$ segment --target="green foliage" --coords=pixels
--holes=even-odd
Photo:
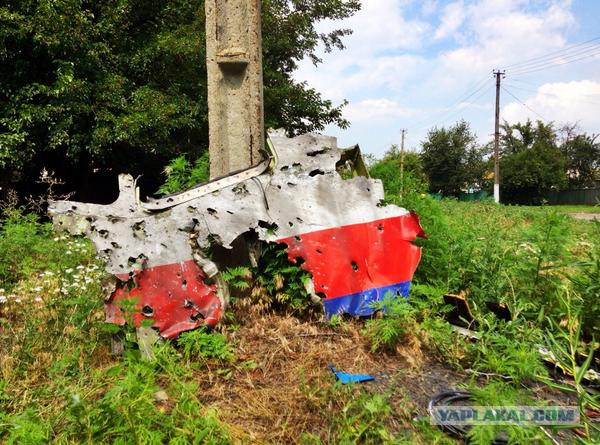
[[[14,209],[5,211],[4,220],[0,220],[0,282],[2,286],[9,289],[19,281],[34,273],[49,271],[55,273],[80,265],[82,261],[88,262],[89,256],[93,249],[89,241],[69,239],[71,249],[65,249],[65,238],[61,238],[54,234],[50,224],[40,224],[37,216],[33,214],[25,214]]]
[[[593,338],[600,339],[600,326],[598,323],[598,317],[600,314],[600,243],[596,240],[600,240],[600,222],[591,222],[593,225],[593,236],[589,238],[596,241],[590,243],[588,238],[580,241],[580,245],[584,250],[581,260],[572,265],[578,272],[568,276],[573,285],[574,294],[578,296],[577,306],[580,311],[583,331],[588,338]]]
[[[256,285],[252,292],[254,300],[260,301],[267,306],[276,308],[289,309],[297,313],[303,313],[311,307],[311,300],[305,286],[311,275],[303,270],[299,264],[290,263],[285,245],[270,243],[265,246],[256,268],[252,271]]]
[[[557,136],[552,124],[545,124],[539,120],[535,125],[529,119],[525,124],[503,125],[502,146],[503,153],[500,163],[503,202],[516,203],[539,203],[547,193],[565,188],[567,184],[567,160],[558,145]]]
[[[385,296],[383,300],[375,303],[375,309],[382,310],[384,313],[381,318],[375,318],[368,320],[365,325],[365,335],[370,339],[372,352],[382,349],[393,350],[400,343],[407,331],[410,331],[415,325],[415,318],[416,310],[414,306],[410,304],[402,297],[395,295],[390,291]]]
[[[539,345],[545,341],[541,331],[532,324],[524,320],[520,320],[508,322],[499,322],[490,316],[485,319],[484,327],[479,330],[480,334],[479,340],[471,346],[472,359],[474,368],[480,371],[510,378],[515,384],[519,384],[527,380],[532,381],[541,376],[546,376],[547,372],[539,352]]]
[[[468,123],[463,120],[449,128],[435,128],[429,131],[426,139],[422,144],[422,161],[424,169],[429,181],[429,190],[434,193],[440,193],[446,196],[458,196],[462,190],[472,188],[480,188],[482,183],[485,170],[485,165],[483,161],[483,151],[478,147],[476,136],[472,132]]]
[[[422,193],[426,193],[428,189],[427,178],[425,174],[420,156],[417,152],[409,151],[405,152],[404,157],[404,176],[403,181],[400,174],[401,162],[401,154],[396,145],[393,145],[384,155],[382,159],[378,160],[374,160],[369,163],[369,173],[371,177],[382,180],[386,195],[390,195],[399,196],[403,194]]]
[[[98,401],[82,399],[79,395],[72,396],[67,419],[71,422],[71,438],[83,443],[119,443],[128,444],[149,443],[153,444],[172,443],[178,444],[189,443],[199,443],[221,444],[230,443],[227,435],[211,411],[205,412],[195,395],[198,390],[195,384],[182,381],[179,374],[186,373],[173,361],[178,359],[174,354],[162,355],[162,367],[150,362],[130,357],[124,364],[113,367],[110,372],[116,379],[107,392]],[[158,380],[162,375],[173,380],[165,391],[173,400],[175,406],[168,412],[157,403],[156,393],[161,390]],[[168,372],[165,361],[178,370],[175,374]]]
[[[388,443],[392,441],[393,437],[386,427],[386,420],[390,418],[392,410],[387,399],[383,396],[379,394],[369,395],[365,394],[361,394],[344,407],[341,414],[335,417],[333,421],[333,427],[335,440],[331,443],[348,444],[373,444]]]
[[[146,175],[151,183],[168,160],[185,153],[194,160],[208,144],[205,53],[204,4],[202,0],[159,1],[150,3],[137,0],[83,2],[18,0],[0,5],[0,176],[31,184],[44,166],[53,170],[73,188],[83,188],[99,169],[106,176],[112,171]],[[262,4],[266,125],[283,128],[292,133],[323,129],[327,124],[348,125],[341,115],[341,106],[335,106],[305,83],[295,81],[292,74],[300,60],[308,56],[317,64],[316,50],[322,41],[329,50],[343,48],[341,39],[351,32],[342,28],[320,33],[316,28],[318,22],[329,19],[340,20],[351,16],[361,7],[357,0],[296,1],[264,0]]]
[[[546,444],[552,444],[542,429],[537,426],[490,425],[476,425],[468,432],[469,443],[476,445],[488,445],[498,438],[502,438],[507,439],[509,444],[523,444],[527,443]],[[481,406],[511,406],[528,405],[537,406],[541,403],[532,400],[522,391],[518,391],[513,387],[504,383],[499,381],[495,381],[483,387],[478,387],[474,386],[470,388],[473,395],[473,404]]]
[[[249,280],[252,276],[252,273],[250,269],[246,267],[235,267],[231,268],[228,268],[221,273],[221,278],[231,286],[239,290],[242,290],[250,288]]]
[[[166,175],[166,179],[162,186],[159,188],[158,193],[165,194],[171,194],[185,190],[204,183],[208,182],[209,178],[209,162],[208,151],[205,151],[192,165],[184,156],[180,156],[171,161],[164,170],[164,174]]]
[[[582,307],[580,299],[566,288],[557,294],[559,307],[565,317],[559,323],[551,319],[547,331],[547,336],[549,340],[549,347],[560,366],[567,374],[573,376],[574,385],[569,387],[549,381],[550,386],[573,392],[577,395],[580,412],[585,412],[586,409],[600,410],[600,398],[597,394],[591,393],[584,387],[583,382],[586,374],[592,366],[598,344],[593,341],[587,346],[583,340],[583,333],[582,314],[587,311],[587,307]],[[588,436],[591,430],[595,428],[595,434],[600,437],[600,428],[591,424],[584,417],[584,426]]]
[[[216,359],[225,362],[231,362],[235,357],[233,349],[224,335],[216,332],[207,332],[203,329],[197,329],[192,331],[181,334],[177,342],[182,349],[183,354],[188,360],[197,358],[210,359]]]
[[[598,135],[591,136],[584,133],[573,136],[568,135],[567,139],[561,148],[567,160],[567,168],[569,172],[569,186],[573,188],[582,188],[595,186],[600,179],[599,175],[600,165],[600,142],[597,141]]]

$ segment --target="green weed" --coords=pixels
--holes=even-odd
[[[416,321],[416,309],[403,298],[399,298],[391,292],[387,292],[383,300],[374,304],[374,308],[384,312],[380,318],[374,318],[366,321],[364,332],[371,342],[371,348],[373,352],[382,349],[393,350],[400,342],[408,331],[414,328]]]
[[[187,360],[198,359],[216,359],[225,362],[231,362],[235,357],[233,349],[223,334],[215,332],[207,332],[203,329],[198,329],[181,334],[177,342],[181,349],[184,356]]]

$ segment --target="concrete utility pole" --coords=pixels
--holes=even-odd
[[[401,132],[401,143],[400,164],[400,173],[401,185],[400,196],[403,196],[404,184],[404,173],[405,151],[405,137],[406,129],[402,129]]]
[[[206,22],[206,41],[208,84],[210,175],[211,179],[253,166],[261,160],[260,152],[264,145],[263,88],[262,63],[261,6],[260,0],[205,0]]]
[[[505,71],[496,70],[492,72],[496,78],[496,95],[495,118],[495,126],[494,149],[494,199],[496,203],[500,203],[500,186],[499,151],[500,127],[500,96],[501,78],[505,76]]]

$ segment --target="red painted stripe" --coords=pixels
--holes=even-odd
[[[153,325],[164,338],[173,338],[183,332],[203,326],[215,326],[221,318],[221,303],[216,293],[216,286],[205,284],[206,275],[193,259],[183,262],[158,266],[145,269],[134,274],[131,282],[121,282],[105,307],[108,323],[124,324],[127,318],[122,309],[124,300],[132,300],[132,306],[129,307],[135,326],[140,326],[143,320],[153,320]]]
[[[303,259],[302,268],[312,274],[316,292],[325,294],[326,298],[334,298],[357,293],[370,289],[383,287],[402,282],[410,281],[420,260],[421,249],[411,243],[419,236],[425,236],[415,213],[401,216],[318,231],[277,240],[288,245],[288,258],[295,263],[299,257]]]

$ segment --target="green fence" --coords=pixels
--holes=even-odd
[[[572,190],[568,190],[551,194],[547,197],[550,204],[557,205],[596,205],[600,203],[600,187],[598,188],[586,189]]]

